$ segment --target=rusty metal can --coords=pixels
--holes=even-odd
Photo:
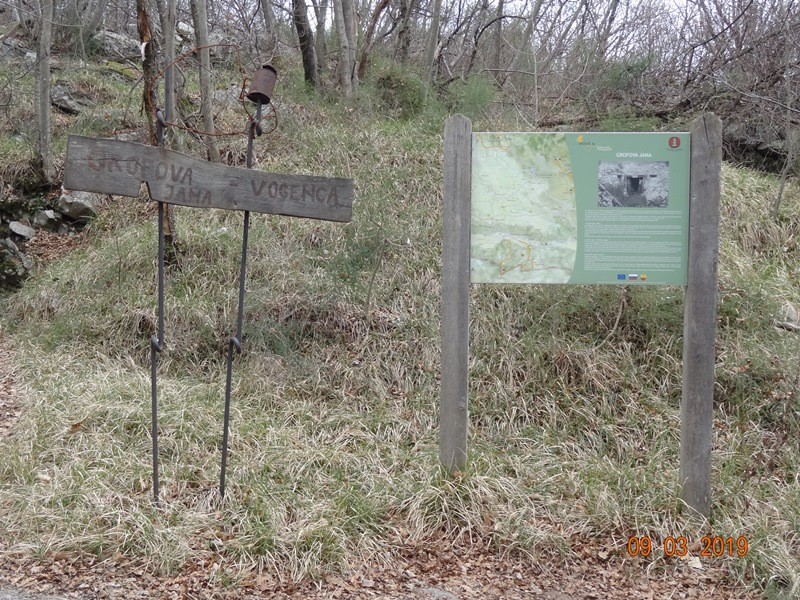
[[[277,77],[277,71],[270,65],[264,65],[255,71],[252,78],[249,91],[246,98],[254,102],[260,102],[267,105],[271,100]]]

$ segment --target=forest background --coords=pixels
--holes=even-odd
[[[0,464],[0,542],[7,571],[38,581],[58,572],[147,572],[170,584],[218,590],[285,590],[289,582],[330,582],[367,564],[387,569],[412,548],[452,567],[469,551],[521,561],[543,582],[543,565],[590,564],[603,598],[626,586],[682,581],[683,573],[698,571],[691,585],[729,585],[746,594],[791,598],[800,593],[800,405],[800,255],[797,79],[800,62],[800,13],[794,1],[469,1],[411,0],[279,2],[4,0],[0,3],[0,233],[0,270],[4,287],[0,333],[12,352],[17,400]],[[677,500],[683,292],[676,288],[480,286],[472,295],[470,468],[454,479],[439,470],[437,451],[442,126],[457,111],[472,118],[476,130],[679,131],[707,110],[724,119],[724,148],[712,520],[699,526],[686,519]],[[71,213],[61,185],[67,133],[154,143],[156,107],[170,116],[167,144],[180,151],[233,165],[244,165],[248,105],[240,98],[254,69],[269,62],[278,70],[278,84],[256,147],[256,169],[354,178],[357,193],[353,223],[341,225],[265,216],[253,225],[245,332],[247,351],[237,360],[229,496],[221,507],[214,498],[219,456],[221,371],[235,309],[241,223],[237,214],[172,208],[172,253],[167,274],[167,349],[161,360],[164,510],[151,506],[149,438],[149,338],[155,327],[154,216],[148,199],[95,198],[87,215]],[[662,540],[685,535],[698,544],[703,534],[749,539],[747,556],[720,556],[696,565],[664,555]],[[653,538],[657,551],[646,561],[632,560],[625,544],[632,536]],[[375,576],[339,580],[369,595]],[[164,85],[174,55],[173,82]],[[678,592],[661,586],[655,598]]]

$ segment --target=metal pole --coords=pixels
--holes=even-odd
[[[151,436],[153,440],[153,500],[158,505],[158,384],[158,353],[164,349],[164,203],[159,201],[158,206],[158,330],[155,335],[150,337],[150,401],[151,423]],[[156,136],[159,147],[164,145],[164,116],[159,109],[156,113]]]
[[[233,353],[235,348],[238,353],[242,353],[242,338],[247,252],[250,212],[245,210],[244,217],[242,247],[242,253],[240,273],[238,307],[236,331],[236,335],[229,340],[227,356],[227,367],[225,397],[222,457],[220,481],[220,497],[224,499],[225,491],[230,415],[230,402],[232,382]],[[258,99],[255,118],[251,120],[248,132],[247,168],[252,168],[253,162],[253,144],[255,135],[261,119],[262,101]]]
[[[154,502],[159,503],[159,476],[158,443],[157,385],[157,378],[158,354],[163,350],[164,344],[164,213],[164,203],[159,201],[158,206],[158,322],[157,334],[150,337],[151,353],[151,426],[152,448],[152,478]],[[157,138],[159,146],[163,146],[164,128],[164,122],[162,112],[157,110]]]

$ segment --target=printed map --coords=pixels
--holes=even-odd
[[[575,266],[577,247],[577,212],[572,165],[564,134],[544,133],[540,134],[474,133],[473,138],[472,171],[471,263],[471,282],[478,283],[567,283]]]

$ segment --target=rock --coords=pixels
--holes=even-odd
[[[92,38],[92,42],[96,43],[102,53],[111,57],[137,58],[141,59],[140,43],[135,39],[125,35],[110,31],[105,30],[97,32]]]
[[[18,221],[12,221],[8,224],[11,231],[16,234],[27,239],[31,239],[37,234],[33,228]]]
[[[29,55],[33,57],[34,63],[35,61],[36,53],[23,46],[21,40],[11,37],[7,37],[0,41],[0,60],[7,61],[13,61],[21,58],[27,62]]]
[[[184,22],[178,22],[176,25],[176,33],[187,42],[193,42],[195,34],[194,29],[192,26]]]
[[[97,215],[97,207],[95,198],[93,194],[88,192],[68,192],[64,191],[60,197],[58,203],[59,212],[72,219],[79,220],[86,220]]]
[[[16,245],[9,237],[4,240],[4,245],[7,251],[18,260],[25,269],[29,270],[33,268],[33,264],[31,260],[25,255],[21,253]]]
[[[800,325],[800,306],[797,306],[792,303],[788,301],[785,301],[781,309],[781,318],[786,321],[794,323]]]
[[[208,41],[210,56],[216,58],[223,58],[232,54],[234,50],[230,47],[222,46],[219,45],[231,43],[229,38],[223,32],[216,30],[212,30],[208,32]],[[183,51],[193,50],[196,46],[196,37],[194,28],[190,25],[184,22],[178,22],[176,25],[176,42],[178,47]]]
[[[222,32],[211,30],[208,36],[209,45],[217,45],[229,43],[227,38]],[[212,54],[221,53],[224,51],[229,51],[229,48],[223,48],[217,47],[210,49]]]
[[[29,274],[33,267],[33,263],[28,257],[21,253],[16,245],[11,239],[7,238],[0,245],[0,289],[14,289],[19,287]]]
[[[95,104],[84,96],[70,92],[67,88],[61,85],[54,85],[51,89],[51,104],[63,112],[74,115],[80,114],[85,109],[93,106]]]
[[[242,103],[241,98],[242,89],[240,85],[233,84],[224,89],[214,90],[213,95],[213,101],[215,106],[223,106],[233,108],[240,107]]]
[[[36,226],[50,229],[55,228],[61,219],[61,215],[55,211],[51,210],[40,210],[35,214],[33,222]]]

